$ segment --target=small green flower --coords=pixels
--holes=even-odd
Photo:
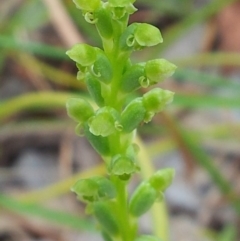
[[[137,10],[134,6],[133,3],[136,1],[134,0],[131,1],[127,0],[119,0],[121,1],[115,0],[109,0],[108,2],[109,8],[112,13],[112,15],[113,19],[118,20],[122,20],[126,15],[127,14],[129,15],[133,13]]]
[[[147,77],[152,83],[153,84],[157,83],[163,80],[168,77],[169,77],[173,74],[177,67],[175,65],[164,59],[154,59],[156,60],[151,60],[147,62],[145,68],[145,72]]]
[[[150,90],[150,91],[143,95],[143,104],[147,112],[147,114],[144,121],[147,122],[151,120],[151,116],[163,110],[166,105],[170,103],[173,99],[174,93],[170,91],[161,89],[162,88],[157,88]]]
[[[93,177],[86,179],[81,179],[74,184],[74,185],[71,189],[71,191],[75,192],[80,199],[87,202],[91,202],[96,201],[102,199],[111,199],[115,197],[116,195],[116,190],[114,186],[111,181],[104,177],[98,176],[94,177]]]
[[[162,192],[165,191],[168,186],[172,183],[175,173],[175,171],[171,168],[164,168],[166,169],[162,169],[153,174],[149,180],[149,182],[153,188],[154,187],[157,190]]]
[[[136,41],[139,45],[140,46],[154,46],[158,44],[163,42],[163,40],[160,32],[158,28],[149,24],[143,23],[140,24],[139,23],[135,31],[134,36],[136,40]]]
[[[104,52],[100,49],[99,48],[90,46],[86,44],[78,44],[74,46],[73,46],[71,50],[67,51],[66,54],[73,60],[77,63],[77,67],[79,70],[79,79],[84,79],[85,75],[88,71],[94,76],[98,78],[101,81],[105,83],[109,83],[111,80],[113,75],[112,70],[112,68],[110,62]]]
[[[94,117],[90,119],[88,125],[89,123],[90,131],[91,133],[97,136],[101,136],[105,137],[115,132],[115,128],[114,121],[113,117],[106,112],[105,113],[101,113]]]
[[[129,51],[134,50],[134,44],[135,42],[134,33],[136,29],[138,24],[136,23],[132,23],[134,24],[129,25],[122,34],[119,41],[120,47],[121,50],[125,51]]]
[[[110,83],[111,80],[113,75],[111,64],[107,57],[101,49],[95,48],[96,54],[96,59],[94,63],[90,66],[90,73],[91,73],[101,81],[107,84]]]
[[[104,177],[94,177],[98,185],[98,197],[101,199],[112,199],[116,197],[116,189],[112,182],[108,179]]]
[[[97,11],[94,14],[96,26],[101,37],[106,38],[104,39],[109,39],[113,37],[113,29],[111,16],[108,10],[108,9],[102,7]]]
[[[96,136],[101,136],[105,137],[110,135],[117,131],[116,126],[118,125],[119,121],[119,116],[118,112],[114,109],[110,107],[102,107],[104,108],[100,108],[96,113],[96,115],[89,119],[88,123],[89,125],[89,129],[92,134]]]
[[[98,190],[99,187],[98,186],[97,182],[93,179],[80,179],[71,189],[71,191],[76,193],[79,198],[84,201],[88,201],[91,202],[97,200]]]
[[[145,63],[140,63],[133,65],[129,68],[127,70],[124,74],[122,78],[121,85],[120,87],[123,92],[127,92],[128,93],[138,89],[139,88],[143,85],[143,82],[147,81],[146,78],[144,68],[145,70]]]
[[[90,66],[96,61],[97,57],[96,48],[86,44],[76,44],[69,50],[66,53],[71,59],[79,64],[79,65],[84,66]]]
[[[91,105],[85,100],[81,98],[69,98],[66,104],[67,110],[68,115],[73,119],[76,121],[81,123],[87,121],[94,113],[94,111]]]
[[[138,217],[142,215],[148,211],[159,197],[159,193],[147,182],[142,182],[137,188],[134,192],[130,200],[129,206],[129,210],[132,215]]]
[[[138,97],[140,98],[137,98],[132,101],[126,106],[121,115],[121,123],[123,127],[123,131],[128,133],[131,132],[138,127],[141,122],[143,121],[146,114],[146,110],[143,103],[142,98]]]
[[[96,77],[95,77],[89,73],[86,73],[85,78],[85,82],[88,90],[90,94],[93,99],[97,104],[100,107],[104,106],[104,98],[102,96],[102,89],[101,84]]]
[[[93,211],[99,223],[107,233],[114,236],[119,234],[119,229],[118,224],[115,217],[109,208],[109,206],[107,202],[102,201],[98,201],[93,204]]]
[[[119,176],[120,179],[124,180],[128,180],[132,174],[139,170],[139,168],[136,164],[134,160],[133,160],[127,156],[121,155],[116,155],[112,160],[110,166],[111,166],[110,169],[111,173],[117,176]]]
[[[145,47],[155,46],[156,45],[163,42],[163,40],[160,32],[158,28],[149,24],[143,23],[134,23],[130,25],[129,25],[120,38],[120,46],[122,50],[127,51],[141,50]]]
[[[87,123],[84,123],[83,126],[83,132],[86,137],[95,150],[101,155],[103,156],[107,156],[111,154],[110,151],[109,143],[107,137],[99,136],[94,135],[89,129],[89,127]]]

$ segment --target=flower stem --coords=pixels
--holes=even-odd
[[[129,217],[128,202],[128,197],[126,188],[128,183],[128,181],[126,181],[122,180],[115,176],[112,176],[112,180],[114,183],[117,190],[116,207],[117,220],[118,220],[120,228],[121,236],[122,241],[131,241],[135,238],[137,227],[136,229],[136,224],[131,222],[131,218]]]

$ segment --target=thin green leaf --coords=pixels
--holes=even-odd
[[[168,213],[167,209],[166,204],[164,201],[159,202],[155,203],[151,209],[152,218],[153,222],[153,231],[155,235],[165,241],[169,241],[169,231],[168,233],[169,227]],[[141,167],[141,174],[143,179],[147,179],[151,177],[152,176],[154,172],[154,168],[151,161],[145,146],[139,136],[137,136],[136,141],[137,145],[138,145],[140,150],[138,154],[138,160]]]
[[[30,93],[13,98],[4,102],[0,103],[0,121],[1,121],[8,118],[9,117],[22,111],[29,110],[52,110],[57,108],[61,108],[61,109],[65,108],[66,103],[67,99],[74,96],[74,94],[72,94],[64,92],[40,92],[36,93]]]
[[[231,52],[212,52],[208,53],[202,53],[194,55],[179,59],[174,60],[174,63],[179,66],[183,67],[188,66],[195,66],[199,67],[208,66],[240,66],[240,55],[239,53]]]
[[[222,193],[225,197],[227,197],[232,204],[236,211],[236,212],[240,214],[240,197],[237,197],[231,184],[224,176],[215,165],[214,163],[208,154],[202,149],[200,144],[196,137],[188,133],[173,120],[169,115],[165,114],[166,118],[167,116],[167,121],[172,123],[168,127],[172,126],[170,132],[174,128],[175,131],[179,137],[181,142],[197,163],[207,171],[212,180]]]
[[[66,179],[53,184],[46,187],[42,189],[37,190],[27,193],[19,199],[22,201],[29,204],[29,203],[34,204],[38,203],[60,196],[64,194],[69,193],[70,189],[70,187],[74,185],[78,180],[98,175],[104,175],[106,174],[105,165],[101,164],[80,172]]]
[[[65,53],[67,51],[63,49],[58,47],[55,47],[41,43],[33,42],[24,42],[20,40],[14,39],[12,36],[2,35],[0,37],[0,48],[6,49],[8,50],[21,51],[28,52],[42,56],[50,58],[57,59],[67,60],[69,59]]]
[[[94,230],[94,226],[88,221],[79,217],[80,216],[70,214],[65,212],[52,210],[47,208],[42,207],[38,205],[32,204],[25,204],[13,198],[0,194],[0,206],[5,209],[24,215],[28,215],[38,217],[48,221],[55,224],[62,225],[75,229],[80,229],[89,231],[93,231]]]
[[[232,79],[225,77],[213,74],[211,74],[206,72],[189,69],[183,68],[178,68],[174,74],[174,76],[177,80],[184,81],[190,81],[194,83],[197,83],[203,86],[209,87],[222,88],[231,88],[231,91],[240,91],[240,83],[238,82],[233,82]]]
[[[24,67],[28,70],[31,65],[31,69],[29,71],[33,73],[42,77],[44,77],[50,81],[56,84],[68,87],[70,87],[78,89],[85,89],[85,85],[83,81],[77,81],[76,76],[69,73],[58,68],[54,67],[49,64],[43,62],[33,56],[30,55],[25,53],[22,53],[18,55],[14,54],[14,57],[12,53],[12,58],[15,58],[15,61],[18,61],[19,65],[25,66]]]
[[[232,97],[230,98],[217,96],[205,95],[194,95],[184,94],[186,95],[180,94],[176,94],[174,98],[173,104],[189,108],[239,108],[240,106],[240,97]]]
[[[237,213],[240,214],[240,197],[236,197],[232,186],[225,178],[221,172],[220,172],[211,159],[206,153],[200,146],[198,142],[196,142],[194,138],[186,133],[186,132],[182,130],[181,135],[185,143],[189,150],[195,158],[195,161],[206,170],[212,179],[222,193],[229,198]]]

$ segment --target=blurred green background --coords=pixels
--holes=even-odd
[[[84,139],[76,136],[74,132],[74,123],[66,116],[65,103],[68,97],[75,95],[87,95],[84,83],[75,80],[77,69],[64,53],[75,43],[83,42],[96,46],[102,46],[94,27],[84,21],[81,12],[77,10],[71,0],[1,0],[0,5],[0,241],[15,240],[101,240],[95,230],[95,222],[85,215],[83,206],[75,200],[75,196],[68,189],[78,178],[105,173],[101,160]],[[174,101],[164,112],[155,117],[152,123],[140,127],[138,132],[144,143],[145,148],[152,160],[155,169],[170,166],[176,169],[176,177],[172,186],[165,195],[169,217],[163,217],[169,228],[169,241],[236,241],[240,239],[239,229],[240,225],[240,33],[240,2],[232,0],[138,0],[135,5],[140,10],[131,17],[130,22],[147,22],[159,27],[163,36],[164,44],[134,54],[133,61],[144,61],[151,58],[166,58],[178,66],[176,74],[158,86],[176,92]],[[150,216],[146,215],[140,222],[141,232],[151,232]],[[135,176],[132,185],[140,180],[141,176]],[[147,90],[139,90],[140,95]]]

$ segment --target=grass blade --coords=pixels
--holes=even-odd
[[[29,110],[52,110],[58,108],[64,108],[66,103],[66,100],[71,97],[75,95],[74,94],[63,92],[40,92],[36,93],[30,93],[13,98],[4,102],[0,103],[0,122],[9,117],[22,111]]]
[[[239,53],[229,52],[217,52],[211,53],[204,53],[198,54],[184,58],[174,60],[174,63],[179,66],[183,67],[188,66],[195,66],[199,67],[208,66],[235,66],[239,67],[240,65],[240,55]]]
[[[209,108],[207,109],[214,108],[239,108],[240,106],[240,97],[233,97],[229,98],[225,97],[208,95],[202,95],[176,94],[174,98],[174,100],[173,104],[189,108]]]
[[[89,231],[93,231],[94,230],[94,226],[88,221],[83,219],[76,215],[74,215],[60,211],[57,211],[45,208],[38,205],[32,204],[25,204],[11,197],[10,197],[0,194],[0,206],[5,209],[18,213],[18,214],[34,216],[41,218],[55,224],[62,225],[75,229],[80,229]]]
[[[171,116],[166,113],[163,113],[163,115],[164,121],[167,126],[169,131],[173,138],[175,138],[175,133],[173,133],[173,131],[177,133],[178,137],[182,138],[180,139],[181,143],[186,147],[188,152],[199,165],[205,169],[211,178],[212,180],[222,193],[231,203],[235,209],[238,214],[240,215],[240,197],[238,197],[233,189],[232,185],[230,183],[217,168],[211,159],[201,147],[200,143],[197,140],[193,135],[187,133],[183,128],[179,127]]]
[[[69,59],[66,54],[65,55],[66,50],[58,47],[55,47],[41,43],[33,42],[25,42],[12,38],[14,37],[1,35],[0,38],[0,48],[10,50],[28,52],[33,54],[37,54],[37,55],[55,59],[68,60],[70,60]]]
[[[231,88],[231,91],[240,91],[240,83],[234,82],[230,78],[219,76],[220,75],[211,74],[201,71],[194,70],[183,68],[178,68],[174,75],[175,78],[180,81],[192,81],[190,82],[201,84],[201,85],[206,87],[223,88]]]

